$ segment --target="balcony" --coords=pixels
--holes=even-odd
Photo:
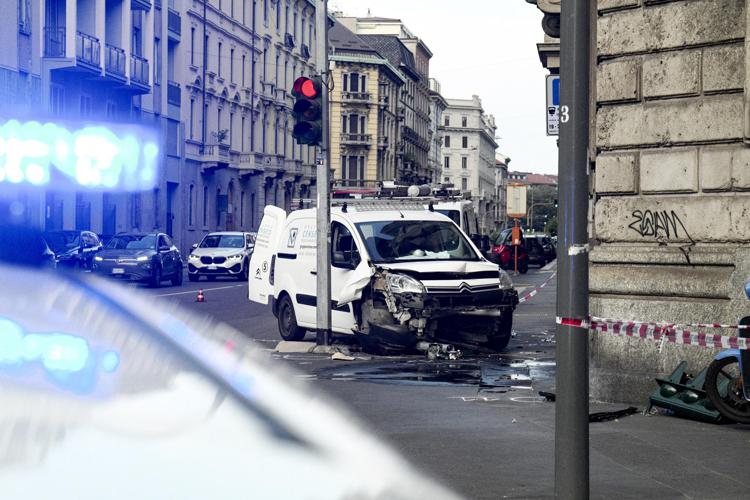
[[[294,48],[295,46],[295,42],[294,35],[290,33],[286,33],[284,40],[285,42],[285,46],[289,48]]]
[[[341,135],[341,143],[347,145],[358,145],[369,146],[371,141],[371,134],[357,134],[345,133]]]
[[[148,88],[149,86],[149,65],[148,60],[140,56],[131,53],[130,79],[132,84],[139,85]]]
[[[168,10],[168,34],[170,38],[174,41],[179,42],[181,34],[181,18],[179,13],[175,10],[170,7]]]
[[[342,94],[342,102],[352,102],[369,103],[371,100],[371,94],[364,92],[351,92],[344,91]]]
[[[105,70],[107,74],[123,81],[126,79],[126,55],[124,50],[118,47],[109,44],[105,44]]]
[[[44,27],[44,57],[65,57],[66,37],[66,27]]]
[[[79,31],[76,34],[76,58],[78,64],[82,64],[96,68],[99,68],[101,63],[100,52],[100,43],[97,38]]]
[[[302,43],[301,48],[301,55],[305,60],[309,59],[311,55],[310,52],[308,45]]]
[[[179,84],[172,81],[168,81],[167,88],[167,99],[168,103],[177,106],[181,106],[181,89]]]
[[[131,0],[131,10],[142,10],[147,11],[151,10],[151,5],[152,5],[150,0]]]

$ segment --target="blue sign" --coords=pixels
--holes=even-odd
[[[559,96],[560,88],[559,83],[560,81],[558,77],[552,79],[552,106],[559,106],[560,102]]]

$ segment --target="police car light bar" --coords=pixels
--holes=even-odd
[[[52,187],[57,191],[71,190],[78,191],[82,189],[101,190],[134,191],[151,189],[157,185],[157,168],[159,152],[158,137],[153,130],[133,125],[79,125],[10,120],[0,125],[0,185],[25,185],[33,187]]]

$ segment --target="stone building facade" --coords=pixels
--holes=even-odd
[[[443,113],[447,108],[448,104],[441,94],[441,86],[439,81],[434,78],[430,78],[429,82],[430,92],[430,139],[431,143],[428,160],[428,167],[431,172],[436,172],[433,179],[434,183],[441,183],[440,173],[442,169],[442,155],[441,153],[443,138],[440,128]]]
[[[398,149],[400,126],[398,115],[399,96],[406,80],[390,62],[363,40],[340,23],[336,23],[329,31],[330,60],[335,64],[331,77],[334,84],[330,98],[331,112],[331,162],[334,173],[334,184],[342,188],[375,188],[378,181],[391,181],[396,179],[399,154]]]
[[[442,116],[443,121],[439,129],[443,137],[441,182],[451,183],[463,191],[470,191],[482,234],[488,234],[495,229],[496,197],[496,173],[495,158],[497,146],[495,139],[496,126],[493,116],[485,114],[479,97],[475,95],[470,99],[446,99],[448,105]]]
[[[750,13],[746,0],[684,0],[668,2],[633,0],[600,0],[592,5],[592,76],[593,85],[590,150],[591,187],[590,222],[590,314],[626,320],[640,320],[673,323],[734,323],[749,310],[742,286],[750,276],[750,218],[746,217],[750,206],[750,132],[748,86],[747,20]],[[659,344],[610,335],[594,334],[591,338],[591,395],[596,399],[640,401],[653,389],[653,377],[669,372],[683,359],[696,371],[707,365],[713,351],[696,347]]]

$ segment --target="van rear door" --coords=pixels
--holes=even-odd
[[[287,215],[283,209],[269,205],[264,208],[264,215],[257,233],[254,250],[250,262],[250,274],[248,282],[250,300],[263,304],[268,304],[269,297],[274,295],[274,287],[271,282],[272,262],[279,244],[279,238],[284,228]]]

